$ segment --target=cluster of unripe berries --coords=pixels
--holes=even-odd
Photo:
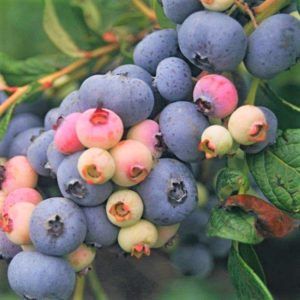
[[[64,99],[59,107],[51,109],[46,115],[43,126],[39,119],[30,113],[19,114],[14,117],[0,146],[0,155],[9,157],[1,162],[0,173],[1,186],[0,199],[1,224],[0,241],[0,255],[10,261],[8,272],[9,283],[16,293],[29,299],[68,299],[74,288],[76,271],[83,275],[95,257],[95,248],[111,246],[117,242],[122,250],[135,256],[149,255],[152,248],[164,247],[176,233],[181,223],[196,209],[198,200],[196,180],[189,164],[202,161],[204,154],[207,159],[235,154],[239,147],[249,153],[257,153],[276,141],[277,119],[268,108],[239,104],[239,90],[225,71],[233,71],[244,58],[250,73],[262,78],[268,78],[290,67],[299,55],[299,48],[295,46],[300,30],[298,21],[289,15],[276,15],[268,19],[247,39],[240,24],[231,17],[221,13],[204,10],[199,1],[174,1],[162,0],[163,6],[167,16],[180,25],[178,31],[171,29],[158,30],[145,37],[136,47],[134,53],[134,65],[123,65],[104,75],[94,75],[86,79],[77,91],[72,92]],[[261,49],[268,51],[268,43],[279,42],[288,29],[275,31],[271,42],[266,40],[270,37],[264,33],[272,28],[274,22],[285,28],[293,28],[285,47],[270,53],[262,68],[259,61],[264,57]],[[43,197],[38,183],[46,177],[55,178],[59,189],[58,195]],[[222,11],[230,7],[233,1],[203,1],[203,5],[209,9]],[[272,63],[277,51],[282,51],[276,64]]]

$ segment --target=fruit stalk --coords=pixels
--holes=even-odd
[[[276,13],[286,6],[292,2],[289,0],[266,0],[260,5],[254,8],[253,10],[256,15],[256,20],[259,25],[264,19],[265,19]],[[247,35],[249,35],[253,32],[255,28],[251,20],[249,23],[248,23],[244,26],[244,30]]]
[[[77,276],[76,283],[76,285],[74,293],[73,300],[83,300],[84,298],[85,279],[85,277],[83,276]]]
[[[250,89],[247,97],[245,101],[245,104],[254,105],[255,103],[256,94],[260,83],[260,79],[254,77],[252,81]]]
[[[99,281],[99,279],[95,271],[94,267],[92,267],[92,270],[88,273],[87,277],[88,276],[89,283],[91,287],[96,300],[108,300],[108,299]]]
[[[103,56],[116,50],[119,48],[119,44],[115,43],[104,46],[87,53],[89,53],[88,57],[79,59],[67,66],[58,71],[44,77],[37,81],[41,84],[41,89],[47,89],[52,87],[52,83],[59,78],[73,72],[89,62],[91,59]],[[29,91],[31,85],[25,85],[17,88],[15,92],[3,102],[0,106],[0,116],[11,106],[17,102],[25,93]]]
[[[141,0],[132,0],[133,5],[138,9],[152,22],[158,21],[157,20],[157,18],[155,12],[150,8]]]

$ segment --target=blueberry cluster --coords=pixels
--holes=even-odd
[[[1,216],[0,255],[10,262],[8,272],[9,283],[16,293],[28,299],[69,299],[74,288],[76,273],[84,274],[94,259],[97,248],[113,246],[116,242],[122,250],[135,256],[150,255],[151,249],[165,246],[176,233],[183,221],[182,235],[193,228],[198,238],[203,232],[209,213],[197,209],[198,198],[197,185],[190,164],[200,162],[204,156],[209,159],[235,153],[240,148],[249,153],[257,153],[276,141],[277,118],[268,108],[249,105],[239,105],[239,92],[227,72],[233,71],[244,60],[249,72],[261,78],[269,78],[292,66],[299,56],[300,22],[288,15],[279,14],[266,19],[248,39],[241,25],[231,17],[220,12],[229,8],[234,1],[202,1],[203,7],[198,0],[162,0],[165,15],[178,24],[177,31],[173,29],[158,30],[148,35],[134,49],[134,64],[123,65],[106,74],[90,76],[57,107],[48,111],[42,124],[40,118],[29,112],[16,114],[0,144],[1,164],[0,169],[0,210]],[[205,261],[204,275],[212,268],[212,259],[204,248],[189,244],[176,254],[184,272],[196,274]],[[45,197],[39,183],[46,178],[54,178],[59,190],[58,194]],[[218,257],[226,254],[223,249],[218,242],[206,241]],[[219,126],[211,124],[217,118]],[[274,31],[274,26],[283,29]]]

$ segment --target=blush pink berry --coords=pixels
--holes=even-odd
[[[232,82],[224,76],[213,74],[207,75],[199,79],[194,89],[193,96],[194,101],[197,105],[200,111],[208,116],[218,118],[224,118],[232,113],[237,106],[238,102],[238,94],[236,89]]]
[[[81,115],[81,113],[72,113],[59,122],[61,124],[58,124],[55,134],[54,139],[54,143],[58,151],[64,154],[71,154],[81,150],[85,148],[84,147],[79,140],[77,136],[76,130],[76,126],[77,122]]]
[[[79,139],[84,146],[88,148],[96,147],[104,149],[109,149],[113,147],[121,140],[123,133],[124,129],[123,124],[121,118],[117,114],[110,110],[101,108],[95,109],[90,109],[84,112],[80,117],[77,123],[76,127],[76,131]]]

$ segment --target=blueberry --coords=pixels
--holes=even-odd
[[[152,112],[150,116],[152,118],[156,116],[165,106],[166,102],[159,93],[157,89],[153,84],[153,79],[150,73],[139,66],[132,64],[125,64],[127,65],[122,65],[118,67],[114,70],[112,72],[113,75],[122,75],[130,78],[134,78],[139,79],[147,83],[152,90],[154,97],[154,106]]]
[[[122,75],[131,78],[136,78],[141,80],[148,84],[151,88],[152,86],[152,82],[153,80],[151,74],[147,71],[145,70],[141,67],[137,65],[131,64],[125,64],[127,65],[122,65],[113,70],[112,73],[114,75]]]
[[[237,21],[226,15],[221,13],[205,11],[200,11],[189,16],[184,22],[180,28],[178,36],[179,46],[184,56],[201,69],[212,72],[216,72],[231,71],[235,69],[243,59],[245,55],[247,44],[247,38],[241,26]]]
[[[8,157],[12,157],[14,156],[21,155],[25,156],[27,155],[27,151],[29,147],[34,140],[36,138],[44,131],[42,127],[33,127],[35,128],[30,128],[21,132],[12,140],[9,148]]]
[[[77,169],[78,160],[82,153],[83,152],[78,152],[65,158],[61,163],[58,168],[57,175],[57,179],[60,190],[64,197],[71,199],[79,205],[84,206],[95,206],[105,202],[112,192],[113,188],[112,183],[109,181],[103,184],[99,185],[92,185],[85,182],[81,177]]]
[[[49,103],[48,99],[44,99],[46,98],[42,96],[37,97],[39,98],[33,100],[33,101],[28,102],[24,102],[16,106],[15,111],[14,109],[14,114],[27,113],[31,113],[36,115],[42,117],[46,114],[50,107],[49,108]]]
[[[64,259],[56,257],[47,256],[37,252],[30,251],[28,252],[22,252],[15,256],[11,262],[8,269],[8,279],[11,287],[20,297],[27,299],[61,299],[59,300],[70,299],[75,285],[75,280],[76,278],[75,273],[69,264]]]
[[[212,255],[217,258],[223,258],[227,256],[231,247],[231,243],[232,244],[230,240],[219,238],[209,238],[209,241],[208,246]]]
[[[139,42],[134,51],[133,59],[135,64],[147,70],[150,74],[155,75],[156,69],[160,61],[168,57],[173,56],[177,56],[178,52],[178,45],[177,34],[176,30],[172,29],[162,29],[154,32],[146,36],[143,40]]]
[[[15,136],[21,132],[30,128],[42,126],[42,122],[40,118],[37,116],[33,114],[29,113],[22,113],[15,116],[14,116],[9,125],[3,138],[0,142],[0,156],[8,157],[9,146],[12,140]]]
[[[80,208],[73,202],[65,198],[57,197],[55,198],[49,198],[38,204],[33,212],[30,223],[30,237],[36,250],[47,255],[62,256],[73,251],[84,241],[87,230],[87,225],[85,216]]]
[[[171,257],[172,262],[177,266],[184,275],[196,276],[199,278],[204,278],[208,276],[212,272],[214,264],[213,259],[208,249],[200,245],[190,245],[188,246],[181,246],[177,248],[175,253]]]
[[[59,165],[63,161],[66,156],[57,150],[54,144],[54,142],[51,142],[48,147],[47,150],[47,161],[46,168],[49,169],[52,175],[57,173]]]
[[[188,218],[187,218],[182,222],[180,227],[179,230],[179,235],[182,240],[187,243],[191,242],[198,241],[206,243],[209,239],[206,234],[206,226],[209,220],[209,213],[202,209],[196,209],[195,211],[190,214]]]
[[[187,162],[192,162],[198,160],[202,154],[198,150],[198,145],[202,134],[206,127],[208,127],[208,120],[199,112],[194,104],[188,102],[180,101],[168,105],[161,113],[159,120],[160,127],[164,142],[172,153],[176,155],[180,159]]]
[[[61,115],[60,109],[57,107],[55,108],[51,108],[53,109],[49,110],[44,119],[44,124],[45,130],[50,130],[54,128],[57,123],[58,120]]]
[[[79,103],[79,95],[78,91],[73,91],[64,98],[59,107],[60,114],[63,116],[66,116],[72,113],[77,112],[81,112],[83,111],[80,106]]]
[[[193,84],[191,70],[188,64],[183,60],[179,58],[175,57],[170,57],[165,59],[160,62],[157,68],[156,74],[155,83],[160,94],[166,99],[171,102],[183,100],[190,100],[192,97],[193,88]]]
[[[197,206],[197,191],[196,182],[189,168],[184,164],[174,159],[160,159],[148,176],[143,182],[136,187],[136,190],[144,201],[144,218],[158,225],[170,225],[178,223],[184,220]]]
[[[90,77],[84,81],[79,90],[80,102],[87,108],[92,108],[101,107],[109,109],[113,111],[121,117],[125,127],[129,127],[147,118],[152,112],[154,104],[154,97],[151,88],[143,81],[135,78],[131,78],[123,76],[108,74],[104,76],[100,75],[95,75]]]
[[[87,223],[87,233],[85,243],[89,245],[92,245],[99,248],[103,246],[110,246],[116,242],[118,234],[118,227],[114,226],[108,219],[106,213],[105,205],[102,205],[94,207],[86,207],[82,209],[86,217]]]
[[[3,231],[0,231],[0,259],[10,260],[11,259],[17,254],[22,251],[21,247],[17,245],[16,245],[9,240],[6,235]]]
[[[43,132],[41,135],[34,139],[34,140],[28,148],[27,155],[27,157],[31,165],[36,172],[40,175],[45,176],[49,176],[50,174],[50,170],[45,167],[47,163],[47,151],[49,144],[53,141],[54,135],[54,130],[50,130]]]
[[[249,43],[245,60],[245,64],[249,72],[254,76],[265,79],[269,79],[294,65],[300,57],[300,22],[292,16],[285,14],[276,14],[263,21],[260,25],[249,37]]]
[[[243,147],[241,148],[247,153],[254,154],[259,152],[266,148],[269,145],[273,145],[276,141],[278,125],[278,121],[276,116],[272,111],[265,107],[259,106],[260,110],[264,113],[268,126],[268,130],[267,133],[266,138],[263,142],[258,142],[252,145]]]
[[[200,10],[204,8],[201,5],[199,0],[162,0],[163,8],[165,15],[171,20],[175,23],[180,24],[190,15],[195,12]]]

